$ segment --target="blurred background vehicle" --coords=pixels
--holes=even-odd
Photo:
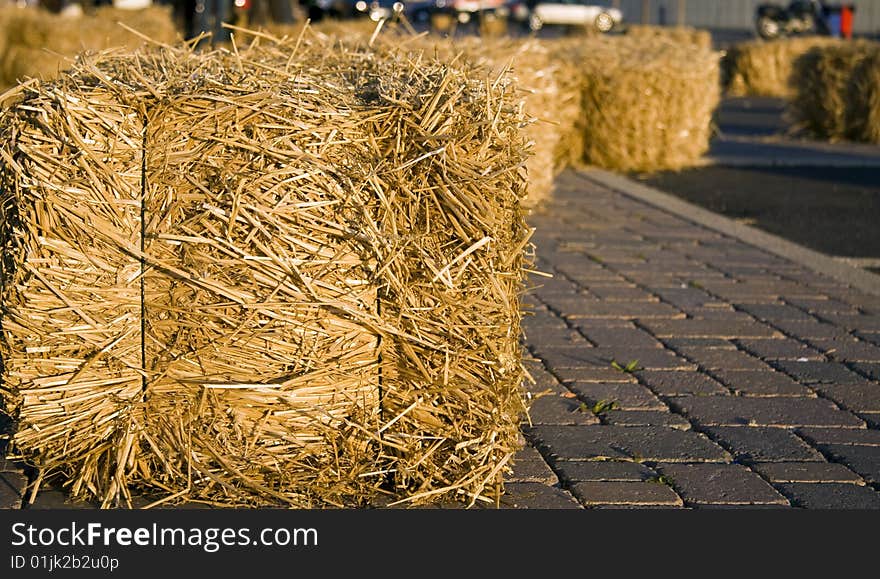
[[[766,39],[808,33],[827,33],[827,28],[823,14],[824,10],[823,3],[818,0],[793,0],[787,7],[774,4],[760,4],[756,10],[756,30],[761,37]]]
[[[358,0],[354,5],[355,12],[368,17],[375,22],[386,19],[398,16],[404,12],[405,6],[404,2],[397,0],[373,0],[369,1],[363,0]]]
[[[606,33],[621,25],[623,21],[623,13],[620,9],[599,3],[582,0],[518,0],[510,4],[511,15],[514,19],[526,25],[533,31],[540,30],[546,24],[555,25],[584,26],[592,28],[602,33]]]

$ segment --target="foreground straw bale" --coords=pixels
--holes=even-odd
[[[711,51],[713,43],[712,34],[707,30],[684,26],[662,26],[640,25],[633,24],[626,27],[626,35],[633,39],[640,39],[648,42],[665,41],[684,44]]]
[[[311,36],[291,45],[266,42],[236,52],[197,54],[169,48],[87,57],[57,81],[20,88],[20,96],[8,97],[0,122],[3,138],[2,197],[3,402],[18,424],[12,445],[45,476],[64,473],[73,495],[98,498],[105,507],[128,503],[131,490],[144,485],[174,500],[195,499],[218,505],[360,506],[377,502],[462,498],[472,501],[498,494],[503,473],[518,447],[518,425],[524,410],[518,345],[523,256],[529,233],[523,221],[525,142],[519,131],[525,121],[506,77],[492,77],[462,61],[455,66],[385,48],[342,49]]]
[[[795,65],[794,75],[796,90],[791,102],[793,122],[816,138],[835,140],[846,139],[858,141],[880,142],[880,50],[880,43],[870,42],[850,42],[845,44],[835,44],[813,49],[802,56]]]
[[[144,44],[143,37],[131,32],[118,24],[122,23],[137,30],[141,34],[157,42],[171,43],[175,41],[178,35],[171,13],[171,7],[157,5],[141,10],[122,10],[109,7],[100,7],[88,15],[78,18],[70,18],[34,8],[22,8],[10,6],[0,8],[0,27],[2,27],[3,49],[0,53],[0,85],[9,87],[25,77],[53,78],[57,73],[70,65],[77,54],[84,50],[101,50],[112,47],[123,47],[134,48]]]
[[[792,96],[797,87],[792,84],[792,77],[795,61],[813,48],[836,45],[846,42],[833,38],[813,36],[769,41],[757,40],[740,43],[729,49],[724,59],[724,82],[727,94],[731,96],[759,96],[787,98]]]
[[[708,149],[713,113],[720,100],[719,71],[719,54],[686,44],[657,40],[652,42],[624,37],[600,37],[589,41],[573,42],[564,39],[554,47],[559,58],[569,61],[571,71],[578,71],[581,93],[580,119],[574,125],[577,132],[571,139],[582,138],[583,160],[587,163],[616,170],[631,171],[675,170],[695,164]]]

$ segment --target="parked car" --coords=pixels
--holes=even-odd
[[[620,9],[582,0],[525,0],[521,2],[513,2],[509,8],[514,19],[527,24],[531,30],[536,31],[542,28],[545,24],[558,25],[573,25],[593,27],[600,32],[606,33],[621,25],[623,21],[623,13]]]
[[[374,0],[368,1],[364,0],[360,0],[355,3],[355,10],[366,15],[372,20],[376,22],[397,16],[404,12],[405,6],[403,2],[399,0]]]
[[[760,4],[756,10],[756,28],[758,35],[765,39],[769,39],[800,34],[829,34],[826,17],[827,9],[823,2],[816,0],[794,0],[786,7],[774,4]]]

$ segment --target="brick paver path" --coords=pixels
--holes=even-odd
[[[522,508],[652,507],[731,507],[880,508],[880,298],[868,296],[800,266],[589,181],[583,174],[568,172],[560,178],[554,200],[532,220],[538,253],[536,268],[553,278],[532,277],[534,291],[526,300],[534,313],[525,320],[527,366],[536,382],[527,386],[535,400],[525,434],[530,443],[518,457],[503,505]],[[16,466],[0,462],[0,506],[15,507],[25,480]],[[63,495],[49,490],[38,497],[35,507],[63,507]]]
[[[553,202],[533,218],[538,270],[554,275],[551,279],[531,278],[536,288],[526,300],[535,313],[524,321],[530,369],[536,383],[527,387],[536,398],[525,433],[532,446],[523,451],[509,486],[508,504],[520,506],[625,507],[730,507],[880,508],[880,298],[858,292],[801,266],[589,181],[584,174],[570,172],[561,176]],[[631,373],[612,368],[612,361],[624,369],[634,363]]]

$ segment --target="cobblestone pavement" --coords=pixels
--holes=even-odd
[[[560,177],[554,200],[534,219],[537,269],[554,277],[532,276],[533,293],[526,300],[534,313],[524,321],[529,369],[536,382],[527,387],[535,399],[525,433],[531,445],[522,452],[510,482],[508,504],[526,507],[733,507],[880,508],[880,298],[861,293],[809,269],[599,185],[572,171]]]
[[[880,300],[777,256],[596,184],[581,173],[569,172],[560,177],[554,200],[534,219],[537,269],[554,277],[532,276],[533,293],[525,299],[533,313],[524,321],[527,366],[535,381],[526,387],[534,398],[530,424],[523,428],[529,444],[518,456],[502,506],[514,508],[719,508],[735,507],[880,509]],[[0,506],[18,507],[25,480],[19,468],[0,462]],[[68,507],[59,491],[42,492],[33,507]]]

